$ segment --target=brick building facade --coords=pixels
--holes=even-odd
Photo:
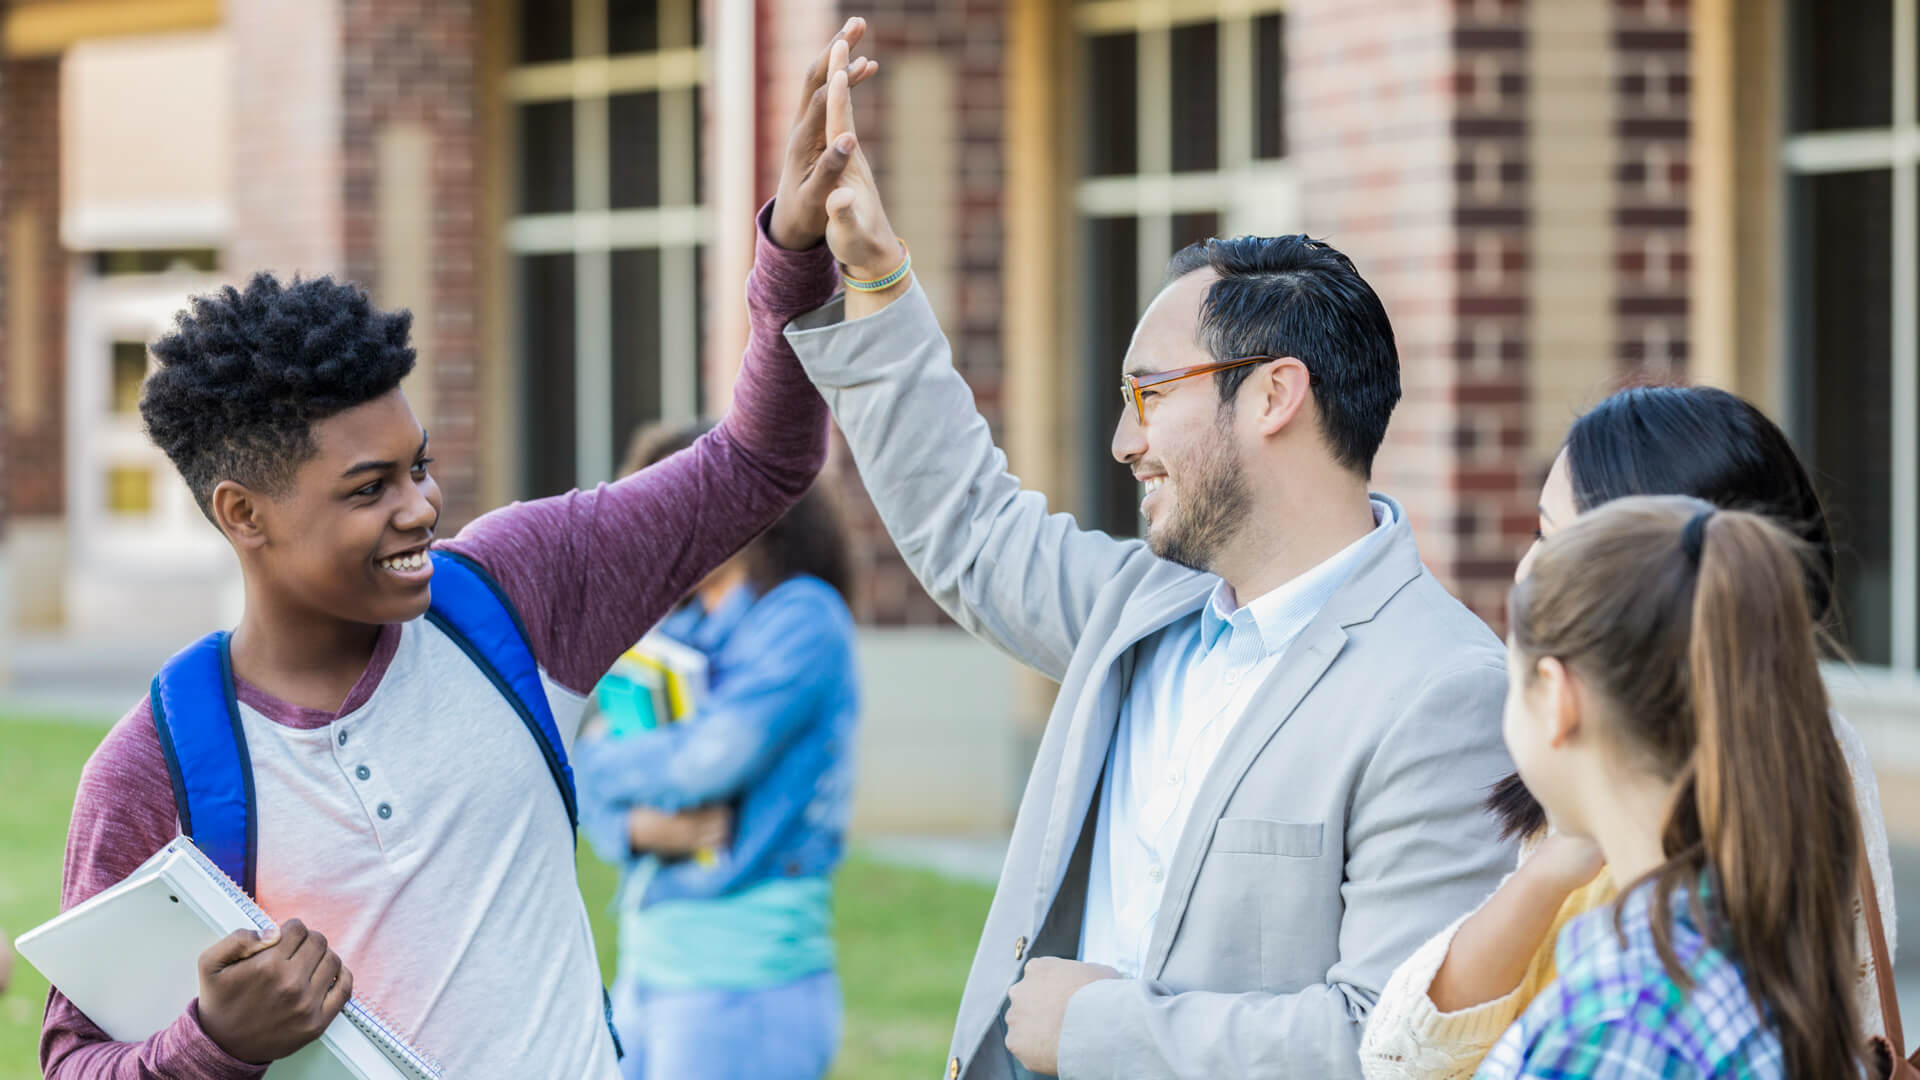
[[[1348,251],[1385,299],[1398,334],[1405,387],[1376,481],[1407,504],[1429,565],[1476,610],[1498,625],[1513,563],[1532,537],[1534,492],[1573,415],[1624,379],[1688,377],[1733,387],[1781,418],[1837,485],[1836,512],[1861,553],[1851,586],[1868,668],[1904,678],[1920,658],[1920,478],[1913,319],[1885,301],[1920,275],[1905,236],[1885,253],[1885,268],[1816,304],[1794,289],[1821,236],[1881,226],[1846,219],[1845,177],[1885,169],[1886,225],[1914,234],[1914,103],[1913,0],[1889,0],[1813,24],[1799,0],[1119,0],[662,0],[10,0],[0,75],[0,396],[0,539],[18,620],[59,616],[48,555],[76,487],[63,386],[82,359],[68,344],[65,289],[99,253],[73,247],[59,193],[62,59],[99,34],[215,34],[227,58],[231,209],[217,243],[223,278],[254,268],[346,274],[415,314],[422,369],[409,389],[427,416],[454,525],[493,503],[610,476],[629,425],[652,417],[680,420],[721,407],[745,326],[738,298],[753,208],[774,188],[800,69],[847,14],[868,16],[884,74],[858,95],[863,139],[979,404],[1022,477],[1091,524],[1131,532],[1134,495],[1104,452],[1120,350],[1174,246],[1209,232],[1309,231]],[[886,541],[842,453],[832,472],[855,512],[863,623],[884,627],[943,625]],[[1862,432],[1875,466],[1852,468],[1833,447],[1834,418],[1878,393]],[[1853,295],[1872,297],[1857,325],[1888,327],[1883,336],[1803,350],[1804,327],[1842,326]],[[1846,121],[1802,120],[1782,103],[1791,84]],[[1848,111],[1883,69],[1889,105]],[[1838,79],[1835,64],[1876,48],[1864,78]],[[1857,372],[1845,401],[1812,368]],[[1885,129],[1889,158],[1854,128]]]

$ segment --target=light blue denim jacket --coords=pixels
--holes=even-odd
[[[837,592],[818,578],[799,575],[758,596],[750,585],[736,588],[709,614],[694,601],[666,618],[662,632],[708,655],[710,688],[703,705],[687,722],[624,738],[582,738],[574,748],[582,828],[597,854],[624,871],[620,896],[629,895],[627,879],[647,862],[629,846],[626,816],[637,805],[673,812],[723,801],[735,804],[733,844],[717,867],[708,868],[689,858],[664,862],[645,885],[639,904],[725,896],[774,878],[825,877],[841,862],[851,803],[858,694],[853,617]]]

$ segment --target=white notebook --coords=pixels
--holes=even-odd
[[[167,845],[121,882],[17,938],[15,949],[114,1041],[141,1042],[174,1022],[198,992],[198,956],[233,930],[271,930],[275,923],[187,839],[181,836]],[[408,1044],[394,1028],[356,997],[343,1009],[318,1040],[267,1069],[271,1080],[440,1080],[439,1064]]]

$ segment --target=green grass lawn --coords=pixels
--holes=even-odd
[[[834,1080],[879,1080],[911,1075],[934,1075],[941,1067],[959,994],[991,893],[989,889],[854,857],[838,876],[836,920],[846,1001],[846,1032]],[[106,729],[52,718],[0,717],[0,868],[0,925],[10,936],[46,919],[57,911],[65,831],[80,767]],[[28,965],[16,962],[13,988],[0,998],[0,1080],[26,1080],[39,1076],[35,1052],[47,985]],[[603,969],[610,975],[615,937],[605,909],[614,884],[613,873],[583,849],[580,880],[594,921]]]

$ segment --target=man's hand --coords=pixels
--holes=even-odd
[[[806,71],[799,112],[792,128],[770,224],[771,239],[782,248],[799,251],[819,244],[827,229],[827,199],[850,160],[852,150],[829,149],[826,123],[829,76],[843,77],[848,87],[862,83],[878,71],[878,62],[862,57],[848,61],[849,51],[861,41],[867,27],[863,19],[851,17]]]
[[[1078,990],[1094,981],[1121,978],[1117,971],[1107,966],[1049,957],[1037,957],[1028,962],[1023,978],[1009,990],[1009,1006],[1005,1019],[1007,1030],[1006,1047],[1021,1064],[1035,1073],[1051,1076],[1057,1075],[1060,1037],[1069,1001]]]
[[[317,1038],[351,998],[352,976],[321,935],[294,918],[281,926],[276,937],[263,938],[252,931],[235,932],[200,954],[198,1018],[205,1033],[231,1057],[253,1064],[266,1064],[285,1058]]]
[[[831,46],[829,62],[833,72],[828,81],[824,123],[829,154],[847,158],[825,200],[827,242],[834,255],[854,278],[872,280],[885,276],[899,266],[904,256],[899,241],[889,222],[871,168],[857,142],[851,98],[852,82],[841,68],[848,46],[838,41]],[[904,292],[905,281],[895,287]]]
[[[3,931],[0,931],[0,994],[4,994],[9,986],[13,959],[13,954],[10,946]]]
[[[628,813],[629,846],[635,852],[649,852],[666,855],[691,855],[703,851],[720,851],[730,846],[734,817],[731,807],[722,802],[676,814],[645,807],[635,807]]]

